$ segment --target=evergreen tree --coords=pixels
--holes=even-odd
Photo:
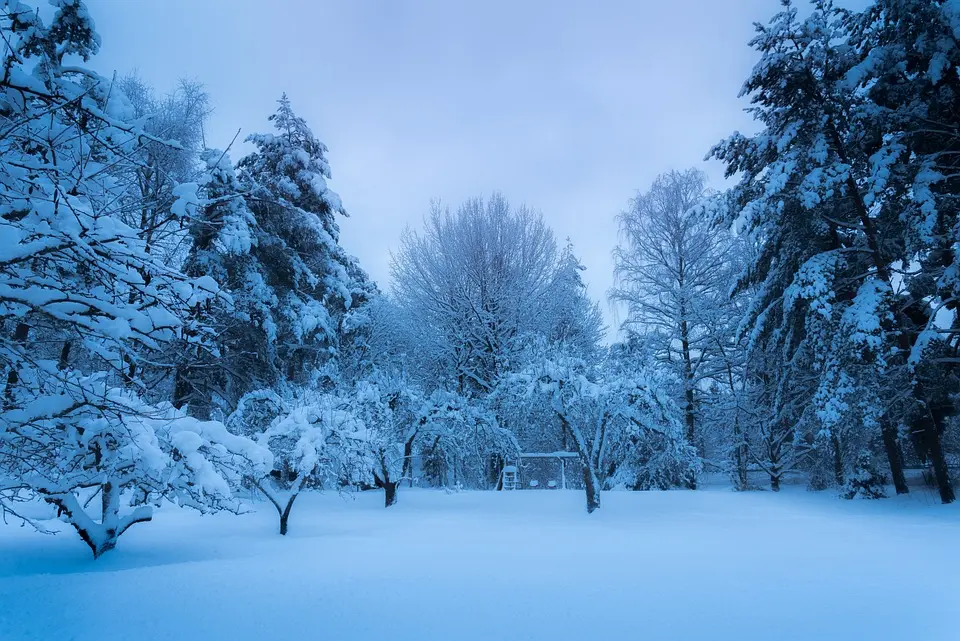
[[[239,350],[255,356],[264,363],[254,379],[282,389],[289,384],[300,385],[309,383],[317,368],[338,355],[343,342],[360,330],[364,318],[356,310],[376,292],[364,273],[340,246],[336,215],[346,215],[337,196],[327,185],[330,175],[325,146],[315,138],[303,119],[295,115],[285,94],[280,100],[277,112],[269,117],[277,132],[270,134],[255,134],[246,139],[257,148],[238,163],[239,188],[246,204],[229,205],[243,211],[226,221],[234,225],[221,231],[225,251],[243,255],[230,277],[231,292],[246,299],[246,311],[257,325],[256,336],[249,335]],[[231,177],[225,175],[211,182],[215,207],[226,206],[216,200],[216,189],[238,190]]]
[[[913,313],[920,310],[898,289],[901,278],[897,266],[911,263],[903,219],[897,215],[889,194],[876,188],[880,168],[875,151],[885,138],[882,131],[863,118],[872,108],[864,92],[851,91],[847,82],[858,61],[856,51],[847,44],[851,14],[833,7],[830,2],[817,1],[810,16],[802,21],[788,1],[767,27],[760,26],[752,44],[763,56],[742,89],[752,100],[751,112],[765,129],[754,137],[735,134],[711,153],[728,164],[728,175],[743,174],[734,194],[739,203],[738,222],[762,248],[744,280],[759,289],[747,319],[756,340],[768,339],[783,353],[782,366],[771,372],[774,377],[792,376],[800,389],[817,394],[819,433],[836,442],[838,425],[851,422],[881,435],[897,492],[907,492],[897,426],[906,421],[929,422],[918,410],[928,405],[930,395],[905,362],[915,340]],[[912,390],[909,398],[900,393],[904,388]],[[803,379],[815,379],[812,389]],[[789,400],[780,396],[779,407]]]
[[[547,331],[547,337],[550,341],[565,343],[587,354],[596,350],[601,342],[604,331],[602,315],[598,304],[590,299],[582,275],[586,268],[574,253],[572,244],[569,240],[561,253],[548,297],[552,309],[549,315],[550,326]]]
[[[272,310],[278,302],[275,292],[265,281],[255,251],[263,233],[248,205],[227,152],[208,150],[202,153],[206,171],[202,184],[202,201],[189,225],[190,248],[183,271],[190,276],[209,276],[219,283],[225,295],[193,307],[191,313],[193,324],[213,328],[215,350],[210,350],[198,345],[183,345],[174,388],[173,404],[178,407],[188,404],[192,415],[206,418],[217,406],[228,414],[247,392],[280,383],[270,357],[269,345],[276,328]]]
[[[960,232],[957,205],[960,138],[955,125],[960,104],[960,81],[955,71],[960,61],[960,18],[955,3],[908,0],[879,0],[862,13],[847,16],[851,45],[859,61],[847,75],[847,87],[870,98],[867,107],[858,114],[857,127],[875,132],[869,148],[871,173],[866,183],[866,202],[886,218],[896,220],[904,267],[894,321],[900,330],[898,346],[909,354],[908,373],[917,395],[905,418],[921,458],[930,462],[944,503],[954,498],[941,439],[956,408],[953,399],[957,374],[958,289],[960,269],[955,248]]]

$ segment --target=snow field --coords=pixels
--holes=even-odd
[[[274,508],[259,504],[251,514],[205,516],[171,507],[159,510],[153,523],[135,526],[121,539],[117,549],[96,562],[73,533],[45,536],[17,527],[0,527],[0,640],[110,641],[311,639],[326,640],[620,639],[935,640],[957,639],[956,609],[960,598],[960,508],[941,506],[921,495],[880,501],[847,501],[791,489],[780,494],[721,491],[605,492],[601,510],[587,516],[581,491],[461,492],[402,490],[397,506],[384,510],[382,493],[303,495],[293,510],[288,537],[279,537]]]

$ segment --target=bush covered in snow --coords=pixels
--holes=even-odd
[[[843,489],[841,495],[844,499],[852,499],[857,498],[872,499],[887,498],[886,489],[887,479],[879,470],[874,461],[872,456],[867,450],[858,455],[853,471]]]

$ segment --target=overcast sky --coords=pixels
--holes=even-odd
[[[296,110],[328,146],[333,182],[351,217],[342,222],[342,243],[382,287],[388,287],[390,255],[405,225],[419,226],[432,198],[455,205],[466,198],[498,190],[541,211],[561,241],[569,236],[585,265],[591,296],[601,301],[610,325],[616,321],[605,299],[612,280],[611,251],[617,241],[616,214],[661,171],[697,166],[706,169],[717,187],[722,183],[722,167],[702,160],[710,146],[736,129],[753,130],[737,92],[756,58],[748,46],[754,20],[765,21],[779,9],[779,0],[474,1],[342,0],[338,1],[276,0],[87,0],[104,46],[92,65],[101,73],[137,71],[160,91],[170,90],[181,76],[204,81],[216,108],[207,130],[207,145],[223,148],[240,128],[242,135],[266,130],[278,96],[286,90]],[[235,161],[249,148],[238,144],[231,153]]]

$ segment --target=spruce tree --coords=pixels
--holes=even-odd
[[[287,97],[282,95],[277,112],[269,117],[275,128],[275,133],[251,135],[247,138],[257,149],[238,162],[239,181],[257,230],[256,243],[250,248],[263,289],[272,295],[270,315],[264,319],[265,339],[261,350],[275,380],[283,384],[307,384],[316,368],[337,355],[345,333],[357,332],[359,319],[355,312],[375,291],[366,276],[339,244],[338,215],[345,215],[339,196],[326,185],[332,174],[326,159],[327,148],[313,134],[303,119],[295,115]]]
[[[943,502],[955,499],[941,442],[943,433],[956,410],[951,397],[958,375],[957,342],[960,271],[955,246],[960,233],[956,194],[960,193],[960,135],[955,124],[960,103],[960,79],[955,71],[960,63],[960,18],[955,3],[923,0],[879,0],[862,13],[848,15],[847,24],[851,32],[850,45],[859,60],[846,77],[847,87],[870,98],[867,107],[858,113],[857,128],[877,132],[867,139],[871,171],[865,183],[867,202],[884,217],[897,221],[904,270],[896,320],[900,328],[899,347],[909,355],[908,373],[917,394],[906,419],[920,456],[931,463]]]
[[[858,126],[860,114],[868,104],[864,94],[849,90],[846,78],[857,62],[855,52],[847,46],[849,14],[824,1],[815,2],[811,16],[801,21],[789,0],[768,26],[760,26],[752,44],[762,56],[741,92],[751,97],[751,112],[764,129],[752,138],[737,134],[714,148],[711,155],[728,163],[728,175],[743,175],[734,192],[739,205],[736,220],[762,248],[745,278],[760,290],[747,317],[755,339],[769,341],[781,352],[784,368],[769,372],[777,379],[778,408],[801,399],[785,397],[784,377],[805,373],[796,364],[804,362],[816,379],[817,419],[827,435],[849,420],[881,434],[897,492],[907,492],[897,427],[912,405],[925,403],[923,388],[902,366],[909,347],[908,320],[896,292],[892,264],[904,258],[902,222],[871,201],[868,185],[872,167],[866,150],[879,139],[877,130]],[[913,400],[904,401],[900,389],[912,388]]]

